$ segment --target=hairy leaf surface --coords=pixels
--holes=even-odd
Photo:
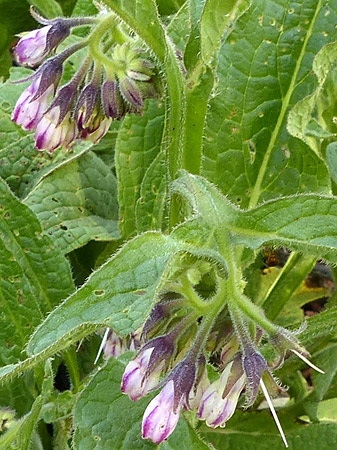
[[[260,202],[283,195],[312,191],[328,193],[329,180],[325,164],[306,144],[289,136],[286,130],[286,120],[289,109],[300,99],[312,92],[316,85],[315,77],[311,74],[314,55],[334,37],[337,9],[336,0],[331,0],[325,5],[322,0],[304,0],[303,4],[286,0],[276,2],[262,1],[252,2],[251,7],[238,19],[233,30],[220,50],[218,70],[219,81],[216,93],[210,104],[205,137],[202,174],[215,183],[230,199],[244,207],[254,207]]]
[[[109,240],[119,238],[118,225],[117,186],[115,177],[101,159],[93,153],[88,153],[68,163],[64,164],[47,176],[29,193],[24,202],[36,215],[42,225],[44,232],[52,238],[55,245],[66,254],[92,240]]]

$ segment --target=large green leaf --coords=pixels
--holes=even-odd
[[[74,424],[75,428],[74,443],[75,450],[105,450],[109,448],[116,450],[128,450],[131,448],[137,450],[153,449],[157,447],[150,442],[142,440],[141,435],[141,419],[149,399],[143,399],[133,404],[127,396],[122,394],[120,387],[122,377],[125,366],[113,358],[110,358],[104,367],[94,376],[81,394],[74,410]]]
[[[147,169],[141,184],[140,195],[136,204],[136,218],[137,232],[141,233],[147,230],[166,230],[167,226],[165,213],[167,215],[167,178],[168,178],[165,155],[163,152],[160,152]]]
[[[233,19],[233,15],[235,15],[235,10],[243,0],[230,0],[226,1],[218,0],[208,0],[205,5],[202,15],[200,26],[201,48],[201,57],[206,64],[210,63],[219,46],[221,38],[229,23]]]
[[[335,232],[337,224],[337,198],[312,194],[304,194],[272,200],[252,210],[240,212],[234,220],[229,219],[229,228],[240,237],[236,241],[256,248],[264,242],[275,242],[280,245],[285,245],[292,249],[298,249],[334,262],[337,260],[337,237]]]
[[[231,33],[220,50],[218,72],[219,81],[216,94],[210,102],[204,145],[204,154],[202,174],[219,186],[234,202],[240,203],[243,207],[256,206],[258,202],[284,195],[313,191],[328,193],[329,179],[324,162],[304,143],[289,136],[286,130],[286,119],[289,109],[300,99],[312,92],[316,85],[316,79],[311,73],[314,56],[322,46],[334,38],[337,9],[337,1],[330,0],[324,9],[322,0],[305,0],[300,4],[295,1],[282,0],[275,2],[259,0],[252,3],[251,7],[237,20]]]
[[[11,192],[5,183],[0,181],[0,232],[1,266],[1,337],[7,341],[7,345],[2,348],[3,353],[1,359],[6,362],[16,360],[28,335],[36,324],[56,305],[73,291],[74,287],[69,264],[61,252],[56,249],[49,238],[43,234],[38,220],[28,207],[19,202]]]
[[[263,411],[251,413],[239,414],[229,421],[224,429],[213,432],[210,431],[205,433],[206,439],[211,442],[216,450],[249,449],[270,450],[271,447],[275,450],[282,450],[285,448],[277,429],[269,411]],[[289,446],[292,450],[302,450],[307,447],[313,450],[329,450],[335,447],[336,441],[337,425],[335,422],[318,424],[302,424],[296,423],[296,418],[285,411],[283,415],[279,414],[280,420],[283,426]],[[206,431],[204,427],[202,431]]]
[[[143,116],[130,115],[126,117],[119,131],[116,146],[116,167],[119,185],[120,224],[121,234],[126,238],[135,233],[136,227],[135,223],[136,219],[135,206],[140,195],[139,186],[143,179],[148,168],[156,157],[160,149],[164,121],[162,103],[155,101],[150,101],[143,115]]]
[[[28,352],[37,353],[67,336],[67,345],[79,339],[75,331],[80,331],[83,325],[110,325],[117,333],[127,334],[136,329],[141,325],[149,312],[158,285],[164,270],[172,254],[181,249],[183,245],[169,237],[156,233],[148,233],[137,237],[128,243],[115,255],[91,275],[85,284],[77,292],[51,313],[33,335],[28,346]]]
[[[181,177],[173,183],[173,190],[181,195],[188,201],[194,212],[201,216],[201,221],[211,229],[224,226],[233,234],[233,238],[236,243],[255,249],[265,243],[273,243],[287,246],[291,249],[297,249],[305,251],[314,256],[325,258],[333,262],[337,262],[337,239],[335,230],[337,226],[337,197],[312,194],[304,194],[291,196],[268,201],[262,205],[250,210],[241,210],[236,207],[217,190],[215,186],[203,178],[183,172]]]
[[[36,215],[42,225],[44,232],[52,238],[55,245],[66,254],[76,248],[84,245],[91,240],[111,240],[119,237],[118,223],[117,187],[115,178],[109,169],[98,156],[90,152],[63,165],[44,178],[29,194],[23,201]]]

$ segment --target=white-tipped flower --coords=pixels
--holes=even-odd
[[[148,348],[141,352],[131,361],[127,365],[123,375],[121,389],[123,393],[128,394],[131,400],[135,401],[146,395],[158,384],[163,365],[162,363],[155,367],[148,374],[148,370],[152,353],[155,349],[153,348]]]
[[[70,113],[67,113],[62,122],[58,124],[60,113],[60,108],[57,106],[52,108],[46,113],[36,127],[35,138],[37,150],[46,150],[51,153],[60,146],[69,147],[77,137],[78,133],[77,125],[70,117]]]
[[[39,79],[35,79],[23,92],[19,98],[12,114],[12,120],[21,125],[23,129],[27,130],[31,130],[35,128],[42,117],[48,106],[49,99],[53,92],[53,86],[49,86],[45,92],[36,100],[32,100],[34,97],[40,84]]]
[[[175,394],[174,381],[170,380],[162,390],[148,405],[144,413],[142,424],[142,437],[145,439],[149,439],[156,444],[159,444],[169,437],[174,430],[178,422],[180,414],[180,410],[182,405],[182,397],[177,407],[175,404]]]
[[[21,38],[16,46],[15,51],[16,60],[17,60],[19,64],[24,65],[34,66],[42,61],[47,52],[47,38],[48,34],[52,27],[51,25],[42,28],[34,30],[26,34]]]
[[[245,385],[246,379],[244,375],[240,376],[231,387],[227,395],[223,398],[223,393],[228,383],[232,366],[232,362],[226,366],[226,367],[219,379],[212,383],[204,393],[200,402],[198,416],[201,420],[205,420],[207,425],[214,428],[219,426],[221,427],[225,427],[227,421],[231,418],[235,411],[240,394]]]

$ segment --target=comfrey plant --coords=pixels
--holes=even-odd
[[[0,91],[0,305],[0,362],[0,449],[106,449],[155,448],[178,450],[266,448],[303,450],[308,444],[314,450],[336,447],[336,348],[337,312],[334,275],[337,261],[336,124],[337,5],[334,0],[268,1],[258,0],[203,1],[119,0],[59,2],[35,0],[31,14],[40,26],[32,31],[14,29],[20,34],[12,51],[12,69],[4,67]]]

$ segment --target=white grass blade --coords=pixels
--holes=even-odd
[[[103,350],[108,338],[108,333],[109,335],[110,328],[107,328],[102,339],[97,355],[95,359],[94,364],[96,364]]]
[[[300,353],[296,350],[295,349],[291,349],[291,351],[295,354],[301,359],[308,365],[312,368],[318,372],[322,374],[325,374],[325,372],[321,369],[316,366],[310,361]]]
[[[260,381],[260,385],[262,389],[264,395],[267,401],[269,407],[273,416],[274,420],[276,424],[285,446],[287,449],[288,447],[288,443],[277,415],[266,387],[262,379]]]

